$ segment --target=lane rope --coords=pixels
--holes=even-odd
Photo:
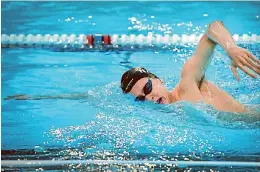
[[[130,161],[124,160],[60,160],[62,161],[54,160],[2,160],[1,162],[1,166],[8,167],[24,167],[28,166],[32,167],[41,166],[54,166],[59,165],[80,164],[110,164],[118,164],[125,165],[129,164],[134,165],[141,165],[139,164],[148,165],[167,165],[172,164],[170,165],[187,166],[233,166],[254,167],[260,167],[260,162],[247,162],[241,161],[243,162],[237,161],[147,161],[143,160],[139,161],[139,160],[134,161],[134,160]]]
[[[40,45],[52,46],[65,45],[77,46],[83,48],[87,46],[93,48],[100,46],[110,47],[138,45],[143,46],[158,46],[158,47],[166,45],[184,44],[191,43],[195,44],[198,43],[203,34],[197,35],[193,34],[189,35],[184,34],[180,35],[175,34],[171,35],[150,34],[146,35],[139,34],[138,36],[133,34],[129,35],[124,34],[122,35],[115,34],[111,35],[93,34],[86,35],[82,34],[77,35],[73,34],[69,35],[65,34],[60,35],[56,34],[52,35],[48,34],[43,35],[39,34],[35,35],[29,34],[28,35],[22,34],[17,35],[15,34],[6,35],[8,34],[2,34],[1,41],[2,47],[14,47],[19,46],[30,47]],[[234,33],[233,38],[236,43],[242,43],[246,44],[255,43],[260,43],[260,35],[254,34],[250,35],[246,34],[239,35]]]

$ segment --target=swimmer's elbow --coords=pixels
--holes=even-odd
[[[211,29],[217,26],[221,26],[222,25],[223,27],[223,21],[219,20],[215,20],[210,23],[208,28]]]
[[[223,21],[221,20],[214,20],[210,23],[212,24],[218,22],[218,23],[222,23],[223,25]]]
[[[222,21],[220,20],[216,20],[210,23],[206,32],[206,34],[210,41],[211,40],[213,43],[218,44],[220,43],[216,40],[216,39],[214,35],[215,35],[216,30],[218,30],[218,27],[224,26]]]

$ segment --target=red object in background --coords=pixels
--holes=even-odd
[[[111,43],[111,37],[109,35],[105,35],[103,36],[102,37],[102,41],[104,44],[105,45],[110,45]]]
[[[93,35],[88,35],[86,38],[88,46],[89,45],[94,45],[94,39]]]

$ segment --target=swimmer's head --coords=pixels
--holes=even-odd
[[[163,82],[155,75],[144,68],[142,67],[136,67],[138,68],[133,68],[127,71],[122,75],[121,82],[121,87],[124,93],[130,93],[134,96],[136,101],[142,101],[146,100],[155,102],[161,104],[167,104],[171,102],[170,99],[170,94],[166,87],[164,87]]]

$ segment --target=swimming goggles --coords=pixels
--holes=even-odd
[[[150,78],[148,76],[148,80],[143,89],[143,91],[145,95],[143,96],[139,96],[135,98],[135,101],[144,101],[146,96],[147,95],[151,93],[152,91],[152,82]]]

